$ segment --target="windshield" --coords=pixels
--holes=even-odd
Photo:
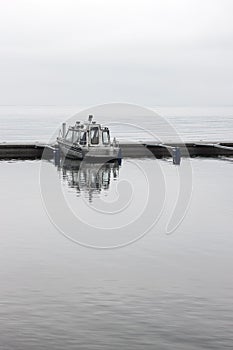
[[[70,142],[73,142],[73,130],[68,130],[67,134],[66,135],[66,140]]]
[[[79,133],[76,129],[73,133],[73,140],[74,144],[75,142],[79,142]]]
[[[81,131],[80,134],[80,144],[82,145],[86,145],[87,140],[86,135],[86,131]]]
[[[92,127],[91,130],[90,134],[91,140],[91,144],[99,144],[99,128],[97,127]]]

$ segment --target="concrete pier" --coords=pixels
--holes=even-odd
[[[120,145],[122,152],[122,157],[140,158],[141,157],[154,157],[158,158],[167,157],[172,157],[172,150],[179,147],[180,151],[181,157],[206,157],[229,156],[233,156],[233,142],[218,142],[212,143],[204,142],[192,143],[192,142],[183,144],[173,143],[160,144],[150,143],[130,143],[122,142]],[[5,142],[0,144],[0,159],[41,159],[45,149],[47,149],[47,155],[50,151],[52,156],[55,145],[48,145],[37,143],[11,143]]]
[[[0,143],[0,159],[41,159],[45,146],[41,144],[37,143],[11,143],[3,142],[5,143]]]
[[[208,157],[229,156],[233,156],[233,143],[228,142],[214,143],[194,143],[190,142],[185,144],[175,143],[158,144],[152,143],[119,143],[122,150],[122,157],[136,157],[134,158],[142,157],[154,157],[158,158],[167,157],[172,157],[174,148],[179,148],[181,157]]]

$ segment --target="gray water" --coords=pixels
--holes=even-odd
[[[232,349],[233,301],[232,255],[233,243],[232,227],[233,187],[233,164],[231,158],[208,159],[183,160],[180,168],[172,165],[171,160],[123,159],[122,165],[113,164],[108,166],[71,164],[56,168],[52,162],[42,161],[22,161],[0,162],[1,176],[0,196],[1,200],[0,291],[0,350],[57,349],[182,349],[186,350],[213,349]],[[58,110],[54,119],[54,108],[35,109],[29,106],[16,116],[11,107],[8,116],[1,110],[1,138],[9,140],[31,140],[49,137],[57,125],[69,111]],[[182,222],[171,234],[166,234],[166,226],[175,205],[179,188],[179,170],[189,165],[192,169],[192,177],[189,173],[192,190],[191,200]],[[201,137],[230,137],[232,132],[232,118],[230,112],[221,119],[216,119],[217,126],[213,132],[206,130]],[[198,133],[201,120],[190,116],[187,122],[197,126],[196,133],[193,126],[186,138]],[[173,117],[185,137],[185,116]],[[75,216],[77,225],[73,228],[69,220],[71,211]],[[99,249],[99,246],[110,247],[118,242],[118,249]],[[147,232],[148,222],[154,214],[155,222]],[[215,119],[212,112],[203,120]],[[70,210],[62,211],[61,202]],[[61,232],[60,227],[65,222],[65,232]]]
[[[98,120],[106,122],[111,125],[112,134],[120,140],[129,140],[133,141],[154,140],[157,136],[162,138],[165,141],[174,141],[174,133],[177,132],[184,141],[232,141],[233,137],[233,107],[205,108],[196,108],[158,107],[153,110],[162,117],[160,119],[155,117],[146,118],[142,115],[136,116],[123,115],[118,119],[119,125],[110,124],[116,121],[114,117],[110,114],[103,118],[100,113]],[[78,106],[0,106],[0,142],[8,141],[12,142],[36,141],[43,142],[50,141],[52,134],[54,140],[57,134],[53,135],[56,129],[60,127],[62,122],[70,119],[72,116],[85,109]],[[169,123],[175,130],[172,134],[165,123]],[[85,112],[81,115],[86,117]],[[153,133],[152,139],[150,133]]]
[[[1,262],[0,275],[1,282],[0,293],[0,348],[5,350],[20,349],[160,349],[232,349],[233,304],[232,300],[233,290],[232,267],[233,260],[232,211],[233,202],[232,191],[233,164],[231,160],[193,159],[193,192],[190,207],[182,223],[172,235],[166,235],[164,225],[167,220],[170,200],[174,200],[172,191],[168,196],[169,201],[165,205],[164,214],[156,225],[142,238],[123,248],[104,250],[87,248],[73,242],[59,232],[50,220],[42,203],[41,188],[39,184],[40,161],[1,162],[1,234],[0,257]],[[97,203],[102,198],[115,196],[115,184],[127,179],[132,186],[140,175],[133,177],[134,165],[129,159],[125,159],[114,176],[110,170],[110,181],[103,180],[99,187],[92,189],[92,201],[89,200],[90,183],[82,177],[78,192],[77,187],[77,169],[67,170],[57,168],[51,163],[44,162],[45,168],[50,170],[57,178],[70,203],[80,208]],[[173,185],[177,170],[169,161],[155,161],[165,174],[169,186]],[[152,166],[151,160],[138,160],[138,164],[143,168]],[[136,196],[142,189],[138,184],[134,189]],[[48,177],[48,189],[52,184],[52,179]],[[54,205],[56,208],[56,193],[54,193]]]

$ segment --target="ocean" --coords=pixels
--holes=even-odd
[[[77,119],[81,117],[87,118],[89,111],[96,113],[100,122],[106,121],[111,127],[114,136],[121,140],[141,141],[151,139],[148,131],[153,132],[155,136],[160,136],[167,141],[172,141],[175,133],[169,134],[166,129],[168,124],[174,128],[183,141],[233,141],[233,107],[200,108],[194,107],[163,107],[151,108],[148,113],[146,109],[138,112],[137,106],[127,114],[119,112],[116,119],[110,108],[108,115],[105,111],[105,107],[99,111],[97,107],[89,108],[86,113],[84,107],[76,106],[0,106],[0,142],[8,141],[13,142],[35,141],[44,142],[49,141],[55,132],[61,125],[63,121],[75,120],[74,115],[78,114]],[[160,117],[153,115],[153,112],[157,113]],[[119,125],[113,125],[118,121]],[[134,112],[138,113],[136,118]],[[104,117],[101,112],[105,112]]]
[[[0,196],[1,200],[0,291],[0,349],[6,350],[77,349],[175,349],[179,350],[232,349],[233,300],[232,257],[233,241],[232,229],[233,185],[233,159],[221,157],[216,159],[206,158],[183,159],[180,167],[174,166],[170,159],[123,159],[122,164],[96,164],[66,162],[59,167],[48,161],[0,161],[1,177]],[[143,140],[156,134],[168,139],[178,135],[182,140],[233,141],[233,108],[160,108],[155,110],[163,116],[162,120],[142,118],[124,117],[116,124],[111,120],[114,132],[121,140]],[[53,138],[59,125],[81,108],[71,107],[36,107],[2,106],[0,110],[0,142],[47,142]],[[164,125],[172,125],[172,128],[163,130]]]

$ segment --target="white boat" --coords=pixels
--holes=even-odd
[[[110,132],[108,127],[104,127],[94,121],[93,120],[93,116],[89,114],[88,122],[83,122],[77,121],[74,126],[69,126],[66,132],[66,125],[67,124],[63,123],[62,131],[61,129],[57,141],[62,155],[68,158],[73,159],[78,159],[80,160],[87,159],[96,161],[101,160],[105,161],[120,160],[121,158],[121,150],[118,143],[115,138],[111,142],[110,136]]]

